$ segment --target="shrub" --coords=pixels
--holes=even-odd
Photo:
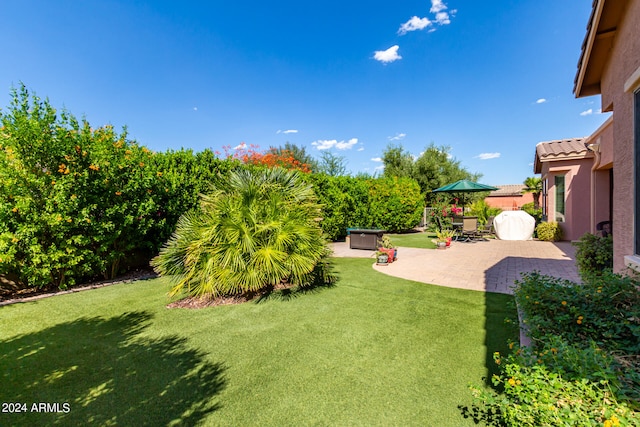
[[[501,374],[493,377],[493,383],[503,394],[471,387],[478,403],[473,414],[479,420],[488,420],[510,426],[565,425],[627,425],[640,426],[640,333],[640,294],[635,279],[606,272],[598,276],[587,276],[584,284],[578,285],[571,282],[533,273],[524,275],[515,290],[515,298],[532,338],[532,347],[520,349],[516,346],[513,353],[505,357],[494,355],[501,369]]]
[[[438,232],[451,227],[452,223],[452,218],[457,215],[463,215],[462,208],[457,206],[458,199],[451,196],[450,194],[439,193],[433,196],[427,214],[429,216],[428,221],[430,231]]]
[[[326,259],[329,252],[317,221],[321,211],[311,186],[304,183],[297,172],[276,168],[260,170],[241,169],[231,172],[228,181],[217,183],[210,194],[202,197],[201,209],[187,213],[179,221],[175,233],[151,263],[160,275],[173,276],[174,284],[172,294],[184,292],[192,296],[216,296],[258,292],[282,284],[304,286],[334,279],[328,274]]]
[[[599,274],[605,271],[610,271],[613,267],[613,239],[611,235],[604,237],[597,236],[590,233],[586,233],[573,245],[577,247],[576,254],[576,262],[580,273],[583,278],[595,274]]]
[[[424,203],[418,183],[410,178],[402,178],[392,177],[366,180],[369,190],[368,214],[365,219],[367,226],[382,229],[392,233],[411,229],[419,224],[422,215]]]
[[[195,153],[191,150],[182,149],[177,151],[168,151],[161,153],[156,153],[151,159],[153,166],[160,181],[160,201],[159,212],[161,217],[165,218],[165,222],[158,238],[159,242],[157,249],[168,239],[175,229],[179,218],[188,211],[198,208],[200,195],[208,193],[216,183],[220,183],[227,180],[231,171],[241,167],[240,161],[236,159],[219,159],[215,153],[209,149]]]
[[[324,174],[306,174],[301,177],[313,185],[314,191],[322,208],[321,220],[320,224],[322,229],[329,239],[337,240],[346,236],[347,228],[367,226],[366,221],[369,202],[368,188],[364,179],[342,176],[331,176]]]
[[[470,215],[478,217],[478,224],[484,226],[488,221],[489,217],[493,216],[494,217],[501,213],[503,211],[499,208],[489,206],[487,202],[483,199],[475,201],[471,204],[470,209]]]
[[[640,354],[640,294],[637,281],[631,277],[614,274],[610,272],[604,272],[598,276],[588,276],[582,285],[534,273],[524,275],[521,281],[516,281],[515,296],[517,304],[526,315],[528,324],[531,328],[530,334],[535,341],[551,335],[563,337],[569,342],[587,342],[591,340],[606,348],[631,354]]]
[[[622,425],[640,425],[639,414],[631,409],[627,404],[618,400],[608,386],[607,381],[589,381],[585,379],[568,379],[559,373],[553,371],[543,364],[531,360],[527,363],[512,357],[503,358],[498,354],[494,354],[494,360],[503,367],[501,374],[492,376],[492,383],[503,391],[502,395],[472,387],[473,394],[480,402],[480,412],[487,414],[498,414],[491,419],[495,424],[518,427],[527,426],[533,427],[544,426],[568,426],[603,425],[607,426]]]
[[[159,191],[160,178],[150,164],[154,154],[127,138],[126,131],[118,135],[110,125],[93,129],[87,121],[79,122],[65,110],[59,114],[49,103],[31,95],[23,85],[19,90],[12,90],[12,102],[6,114],[1,115],[0,146],[0,270],[0,275],[16,275],[20,281],[30,286],[44,287],[49,285],[63,288],[100,273],[111,278],[120,271],[123,262],[136,253],[153,251],[164,220],[159,214]]]
[[[536,233],[539,240],[546,241],[558,241],[562,239],[562,230],[560,226],[557,222],[541,222],[536,228]]]

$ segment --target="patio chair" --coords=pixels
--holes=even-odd
[[[493,216],[489,216],[487,220],[487,222],[483,227],[478,229],[478,234],[481,236],[486,236],[495,234],[493,227],[494,218],[496,218]]]
[[[466,241],[470,241],[475,239],[478,235],[478,222],[477,217],[463,217],[462,234],[462,238]]]
[[[461,216],[453,216],[452,219],[452,227],[455,233],[455,235],[454,239],[457,240],[462,237],[463,223],[463,217]]]
[[[596,226],[597,234],[601,235],[602,237],[606,237],[611,234],[612,229],[612,225],[611,221],[601,221],[603,222],[599,222]]]

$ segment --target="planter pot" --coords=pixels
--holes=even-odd
[[[447,237],[446,240],[446,247],[449,247],[450,246],[452,241],[452,237]]]
[[[388,265],[388,254],[385,253],[377,256],[377,265]]]
[[[437,248],[440,249],[444,249],[442,250],[446,249],[446,241],[438,241],[437,244]]]
[[[380,247],[379,249],[378,247],[378,251],[387,254],[388,258],[388,263],[392,263],[394,260],[395,255],[394,250],[395,249],[389,248],[384,248]]]

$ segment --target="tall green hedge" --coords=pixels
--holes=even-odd
[[[406,178],[389,177],[369,180],[367,182],[369,193],[368,213],[366,219],[369,226],[385,230],[389,232],[398,232],[408,230],[418,225],[423,212],[424,202],[418,183],[414,179]]]
[[[206,194],[216,185],[227,179],[231,171],[241,166],[240,161],[233,159],[219,159],[214,152],[209,149],[195,153],[189,149],[182,149],[156,153],[153,157],[153,165],[162,181],[162,197],[160,210],[161,217],[165,218],[159,241],[164,242],[172,234],[181,215],[198,207],[201,194]]]
[[[418,225],[423,211],[423,197],[416,181],[409,178],[367,178],[344,176],[335,177],[322,174],[313,174],[306,177],[312,185],[323,208],[323,218],[321,222],[322,229],[330,239],[335,240],[346,236],[348,228],[375,228],[384,229],[390,232],[396,232],[410,229]]]
[[[159,242],[164,219],[159,216],[161,183],[159,174],[151,166],[153,153],[127,139],[126,131],[118,135],[110,125],[93,129],[87,121],[80,121],[65,111],[58,113],[49,103],[29,94],[24,86],[12,92],[12,102],[7,112],[1,115],[0,148],[0,275],[10,275],[31,286],[53,285],[61,288],[101,272],[106,278],[117,274],[123,261],[136,251],[152,251]]]
[[[11,91],[12,101],[6,111],[0,113],[0,277],[6,277],[29,286],[63,288],[94,277],[113,277],[136,264],[146,264],[175,229],[179,216],[198,207],[199,196],[226,179],[237,168],[254,168],[258,166],[243,165],[236,159],[221,159],[209,149],[198,153],[185,149],[156,154],[129,139],[125,130],[118,134],[111,125],[93,129],[86,120],[79,121],[67,111],[59,111],[21,86]],[[312,185],[323,210],[320,225],[327,236],[334,240],[345,236],[349,227],[381,228],[393,232],[411,228],[418,224],[422,210],[422,198],[418,184],[410,178],[373,178],[303,174],[304,179]]]

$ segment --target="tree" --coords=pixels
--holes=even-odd
[[[415,179],[418,183],[426,201],[429,203],[434,200],[433,190],[442,186],[463,179],[478,180],[482,174],[471,173],[461,166],[459,161],[451,156],[449,147],[444,146],[438,147],[432,143],[416,158],[399,146],[389,145],[383,155],[384,176],[391,177],[409,177]],[[480,196],[476,195],[468,198],[474,199]]]
[[[522,193],[532,193],[534,205],[534,209],[537,210],[540,208],[540,197],[543,190],[542,183],[542,179],[538,177],[529,177],[524,180],[523,185],[524,183],[525,187],[522,191]]]
[[[318,171],[319,167],[317,160],[312,157],[311,155],[306,152],[306,148],[298,146],[298,145],[287,142],[283,145],[285,146],[271,147],[269,148],[268,152],[272,154],[278,155],[282,157],[286,157],[291,156],[301,164],[306,164],[311,171],[314,172]]]
[[[384,167],[384,176],[389,177],[414,177],[414,157],[409,152],[405,151],[401,145],[396,146],[394,145],[389,145],[383,155],[382,159]]]
[[[188,213],[180,218],[175,232],[151,264],[159,274],[174,277],[173,295],[183,291],[192,296],[228,296],[267,290],[281,284],[305,286],[334,280],[328,272],[327,258],[329,251],[318,223],[321,210],[311,186],[305,183],[297,171],[289,171],[279,168],[257,170],[243,169],[232,171],[227,181],[217,183],[211,193],[202,197],[200,210]]]
[[[330,176],[339,176],[346,175],[346,161],[344,157],[333,153],[329,151],[323,151],[320,159],[318,171],[326,174]]]

